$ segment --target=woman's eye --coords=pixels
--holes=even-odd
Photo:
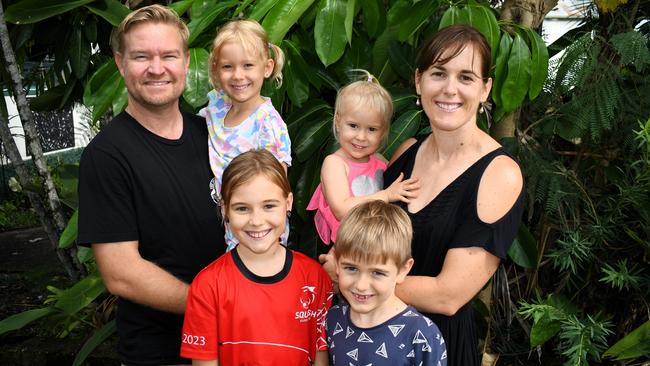
[[[469,83],[475,80],[474,79],[474,78],[470,76],[466,75],[461,75],[460,78],[461,82]]]
[[[441,80],[445,78],[446,77],[445,73],[441,72],[434,72],[430,75],[436,80]]]

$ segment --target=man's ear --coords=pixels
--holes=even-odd
[[[122,76],[124,77],[124,74],[122,64],[123,60],[123,56],[121,53],[117,52],[115,52],[114,55],[114,60],[119,71]]]
[[[397,278],[396,283],[398,284],[402,283],[410,271],[414,263],[414,259],[413,258],[409,258],[398,270]]]

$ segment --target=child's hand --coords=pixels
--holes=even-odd
[[[388,202],[392,202],[401,201],[407,203],[412,199],[417,197],[420,187],[419,178],[414,177],[404,180],[404,173],[400,173],[399,177],[386,189],[387,198]]]
[[[335,294],[339,292],[338,285],[338,277],[336,271],[336,259],[334,255],[334,248],[332,247],[328,253],[319,255],[319,261],[322,265],[324,270],[328,273],[332,281],[333,291]]]

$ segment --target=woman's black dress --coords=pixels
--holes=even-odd
[[[495,157],[508,154],[503,148],[499,148],[482,157],[439,193],[435,198],[419,211],[414,213],[409,212],[406,204],[400,203],[401,207],[407,211],[411,219],[414,233],[412,244],[412,254],[415,262],[410,274],[424,276],[437,276],[441,270],[447,251],[452,248],[473,247],[481,247],[500,258],[505,259],[506,253],[517,233],[523,209],[523,189],[516,202],[507,214],[496,222],[491,224],[484,223],[479,219],[476,208],[476,200],[481,177],[486,168]],[[446,341],[449,366],[480,366],[479,353],[475,331],[473,311],[470,304],[465,304],[453,317],[436,314],[424,314],[437,324]],[[418,149],[427,136],[417,136],[418,141],[402,154],[386,171],[383,184],[387,187],[403,172],[406,179],[410,178]]]

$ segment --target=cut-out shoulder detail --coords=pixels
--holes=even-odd
[[[478,190],[477,201],[477,214],[480,220],[489,224],[496,222],[509,212],[512,208],[522,192],[523,188],[523,177],[520,169],[517,163],[511,158],[505,155],[501,155],[494,158],[487,167],[481,178]]]
[[[388,164],[388,166],[392,165],[392,163],[396,160],[410,147],[418,141],[414,138],[410,138],[405,141],[400,144],[400,145],[393,154]]]

